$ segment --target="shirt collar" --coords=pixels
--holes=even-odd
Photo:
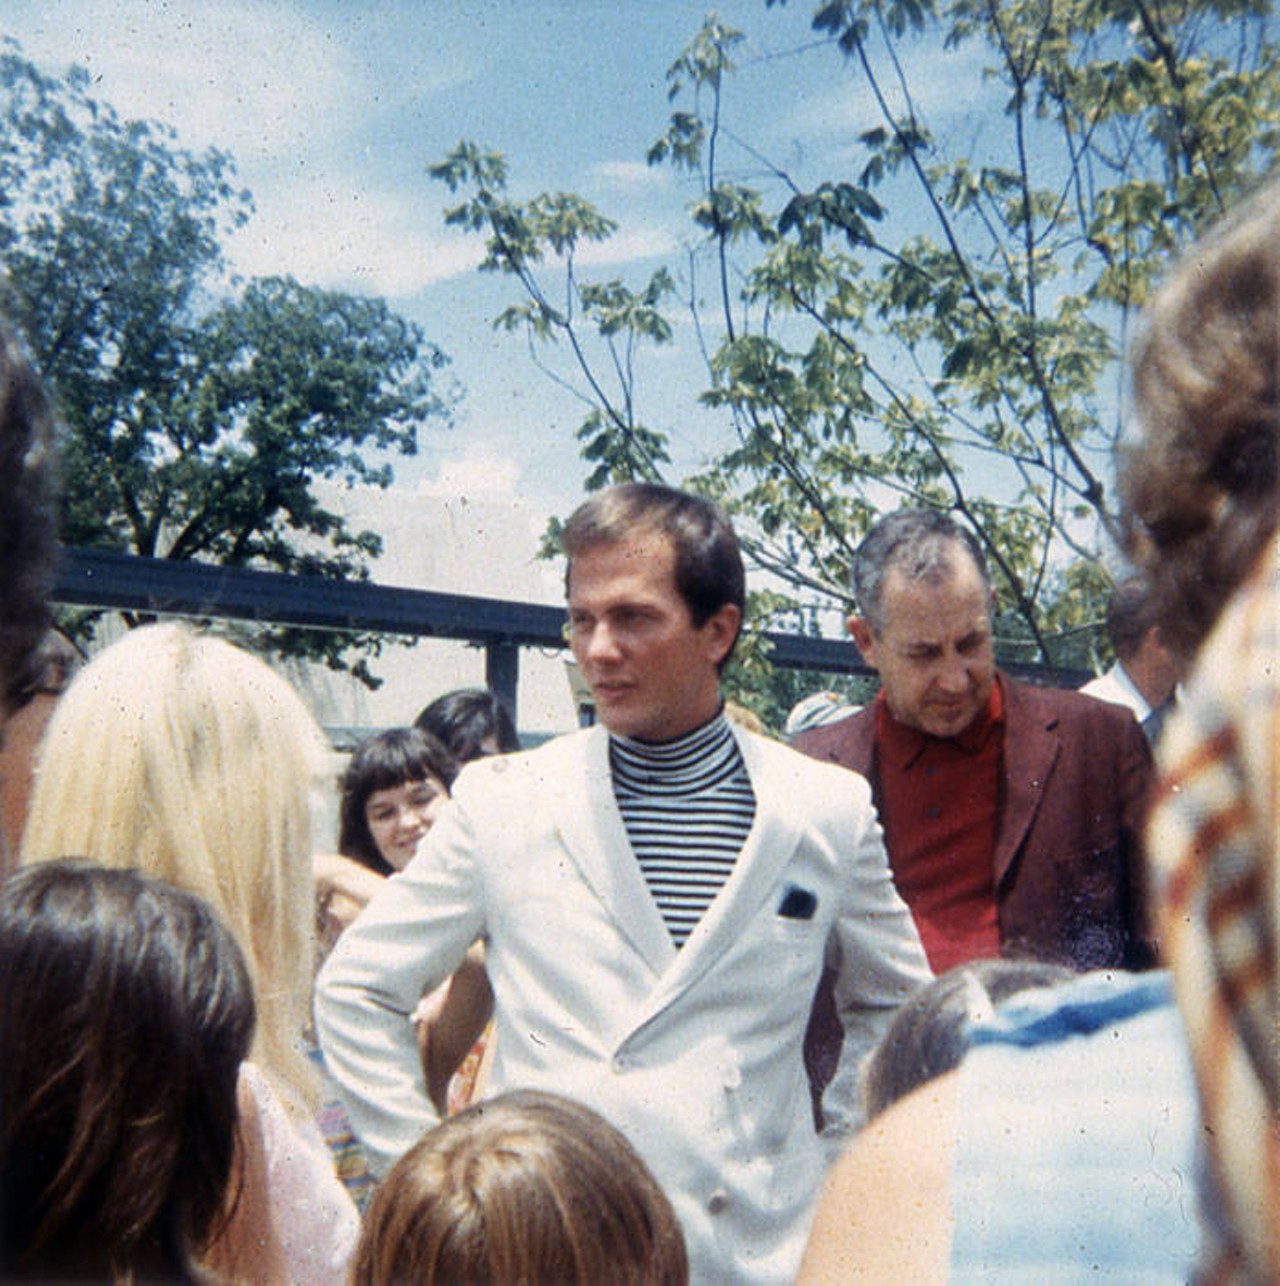
[[[953,737],[940,738],[901,723],[890,713],[883,689],[878,694],[875,713],[877,754],[883,757],[885,762],[901,770],[907,770],[930,745],[942,744],[954,746],[967,754],[976,754],[983,748],[994,731],[1004,727],[1004,700],[1001,677],[997,675],[986,707],[969,726]]]
[[[708,721],[672,739],[659,742],[643,741],[609,732],[610,745],[619,749],[631,760],[656,765],[679,763],[721,747],[734,739],[722,702],[715,715]]]

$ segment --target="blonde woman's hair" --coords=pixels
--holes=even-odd
[[[316,1106],[316,1078],[302,1046],[312,987],[314,900],[310,863],[312,793],[325,769],[327,750],[322,734],[297,693],[262,661],[228,643],[175,623],[140,627],[101,653],[79,674],[58,703],[46,734],[22,847],[22,864],[68,856],[87,857],[109,867],[136,869],[203,897],[218,911],[234,934],[248,961],[260,1017],[252,1056],[300,1110]]]

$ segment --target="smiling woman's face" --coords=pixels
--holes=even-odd
[[[380,854],[396,871],[403,870],[415,854],[420,842],[426,835],[448,796],[445,786],[433,776],[422,780],[409,782],[372,792],[365,803],[365,818],[371,836]]]

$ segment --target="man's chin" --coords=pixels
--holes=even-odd
[[[596,720],[610,731],[618,735],[626,736],[630,735],[628,728],[629,721],[624,702],[597,694],[593,694],[594,707]]]
[[[643,720],[625,717],[621,712],[597,709],[597,720],[607,731],[616,736],[637,740],[646,740],[646,726]]]
[[[975,713],[966,708],[950,714],[931,713],[926,716],[921,725],[927,734],[940,738],[947,738],[957,736],[968,728],[975,717]]]
[[[664,739],[661,728],[655,726],[654,716],[649,712],[629,707],[626,702],[605,702],[596,705],[596,719],[610,734],[632,740],[648,741]]]
[[[642,714],[635,707],[632,689],[623,688],[609,692],[593,691],[593,700],[598,720],[612,728],[613,723],[622,724],[635,721]],[[625,733],[620,726],[617,731]]]

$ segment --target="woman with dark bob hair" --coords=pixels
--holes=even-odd
[[[416,728],[394,728],[371,736],[354,751],[343,777],[340,815],[339,852],[385,877],[406,865],[430,827],[457,772],[457,764],[442,744],[434,737]]]
[[[237,1141],[237,1083],[254,1032],[255,1010],[248,970],[236,942],[203,900],[136,871],[107,868],[79,860],[59,860],[19,870],[0,892],[0,1278],[200,1281],[197,1262],[224,1224]]]
[[[427,1133],[387,1174],[367,1217],[351,1280],[354,1286],[389,1286],[397,1282],[548,1283],[680,1286],[689,1279],[683,1234],[670,1202],[638,1154],[622,1134],[594,1111],[567,1099],[538,1091],[517,1091],[474,1106]]]
[[[359,879],[332,860],[319,855],[315,863],[322,892],[322,935],[330,944],[360,912],[385,878],[406,867],[433,823],[457,771],[457,763],[435,737],[415,727],[389,729],[371,736],[355,749],[341,781],[339,855],[360,864]],[[442,1112],[470,1101],[483,1081],[493,997],[483,962],[483,949],[477,944],[449,983],[424,1001],[415,1018],[429,1094]]]

